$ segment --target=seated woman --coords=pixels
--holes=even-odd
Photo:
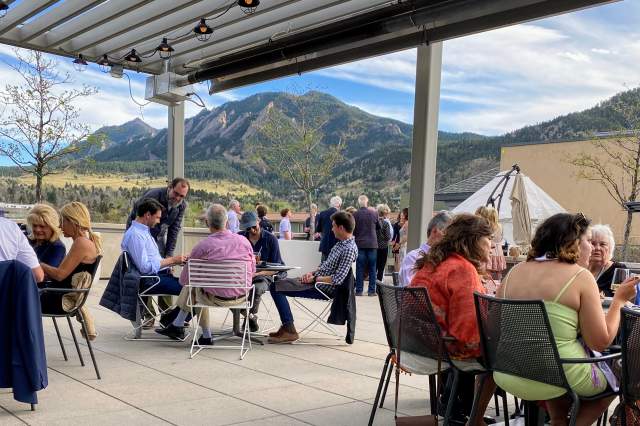
[[[514,267],[507,276],[498,290],[498,296],[509,299],[544,300],[558,349],[561,358],[584,358],[589,356],[577,336],[579,329],[585,345],[593,350],[602,351],[611,344],[617,333],[620,321],[620,311],[625,302],[635,296],[635,286],[639,278],[628,279],[616,292],[608,313],[604,314],[594,277],[584,268],[577,264],[579,258],[588,258],[591,251],[591,245],[588,239],[589,220],[581,214],[574,215],[564,213],[552,216],[543,222],[537,229],[526,261]],[[546,400],[553,425],[566,425],[570,402],[565,389],[497,372],[493,374],[496,384],[511,394],[526,400]],[[563,367],[571,388],[580,396],[588,397],[597,395],[606,389],[607,381],[602,371],[593,364],[570,364]],[[611,402],[613,397],[581,402],[576,425],[592,425]]]
[[[433,245],[427,253],[416,261],[416,273],[410,285],[412,287],[421,286],[427,288],[439,324],[444,334],[456,339],[448,344],[449,355],[455,360],[475,362],[481,355],[479,331],[474,309],[474,292],[485,293],[480,277],[484,272],[484,267],[490,259],[492,246],[493,228],[487,220],[478,216],[467,214],[461,214],[456,216],[448,226],[442,240]],[[470,414],[474,393],[474,375],[461,373],[459,378],[458,399],[463,402],[461,407],[453,407],[457,416]],[[480,401],[479,412],[483,413],[491,397],[493,384],[489,383],[483,391],[483,396]],[[483,424],[478,415],[475,424]]]
[[[622,263],[616,262],[612,260],[615,246],[615,242],[612,230],[608,225],[598,224],[591,227],[592,236],[590,241],[593,248],[589,261],[589,270],[595,278],[600,291],[607,297],[612,297],[611,285],[615,269],[627,267]]]
[[[60,212],[62,219],[62,231],[65,237],[73,238],[73,242],[69,252],[57,268],[44,262],[40,264],[51,283],[47,287],[62,288],[72,288],[71,283],[73,275],[80,272],[93,272],[97,258],[101,251],[101,238],[92,232],[90,215],[85,205],[79,202],[73,202],[63,206]],[[62,303],[63,294],[59,293],[45,292],[41,295],[41,304],[42,312],[46,314],[64,314]],[[86,321],[90,341],[94,339],[97,335],[93,326],[93,321],[86,309],[82,311]]]
[[[28,226],[31,230],[29,237],[30,242],[37,256],[39,261],[55,267],[59,266],[66,254],[66,248],[60,239],[61,231],[59,228],[60,220],[59,216],[55,209],[48,205],[44,204],[36,204],[30,211],[26,219]]]

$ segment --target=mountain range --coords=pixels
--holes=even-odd
[[[190,176],[196,174],[201,178],[222,178],[259,185],[276,197],[291,198],[291,187],[276,174],[255,162],[250,153],[250,144],[270,108],[275,108],[293,120],[301,120],[302,109],[315,120],[323,123],[323,144],[334,144],[341,140],[346,141],[345,160],[334,172],[335,178],[321,190],[327,193],[337,190],[344,194],[358,194],[363,191],[386,198],[396,199],[407,192],[410,164],[412,125],[395,120],[376,116],[349,105],[326,93],[311,91],[299,96],[280,92],[260,93],[238,101],[229,102],[210,110],[205,109],[185,121],[185,160]],[[637,109],[640,102],[640,89],[633,89],[619,94],[587,110],[564,115],[545,122],[527,126],[501,136],[491,137],[467,132],[457,133],[439,132],[437,184],[440,188],[498,165],[501,146],[517,143],[584,138],[596,132],[616,130],[630,126],[623,111],[624,107]],[[122,125],[104,127],[95,132],[104,135],[101,146],[92,148],[86,155],[94,159],[99,170],[122,169],[122,162],[148,162],[166,159],[167,129],[155,129],[138,118]]]

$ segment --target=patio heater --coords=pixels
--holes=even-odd
[[[508,182],[510,178],[516,174],[520,173],[520,168],[518,164],[514,164],[509,172],[505,173],[500,180],[494,189],[491,193],[486,203],[486,206],[490,206],[495,208],[499,213],[505,190]],[[496,194],[499,190],[499,192],[496,196]]]

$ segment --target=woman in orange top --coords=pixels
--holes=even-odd
[[[446,229],[443,239],[432,246],[428,252],[416,262],[416,273],[410,285],[414,287],[421,286],[427,288],[437,320],[444,334],[454,338],[456,342],[448,343],[448,349],[452,359],[472,361],[481,356],[479,331],[475,314],[473,292],[486,293],[479,276],[485,272],[484,268],[490,258],[492,243],[493,228],[485,218],[468,214],[459,214]],[[474,383],[474,376],[461,373],[459,379],[458,396],[462,406],[454,410],[459,414],[469,415],[473,401]],[[480,411],[484,412],[492,394],[490,385],[483,390],[483,396],[480,402]],[[484,424],[477,420],[475,424]]]

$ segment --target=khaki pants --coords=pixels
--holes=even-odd
[[[189,290],[191,290],[191,305],[198,304],[220,307],[233,307],[239,305],[244,304],[246,300],[246,296],[241,296],[235,299],[228,300],[219,298],[212,294],[205,291],[201,288],[191,288],[184,286],[177,300],[177,305],[182,311],[191,312],[191,307],[188,306],[188,302]],[[200,314],[199,325],[203,328],[210,328],[209,310],[204,308]],[[194,314],[198,314],[199,308],[194,308]]]

